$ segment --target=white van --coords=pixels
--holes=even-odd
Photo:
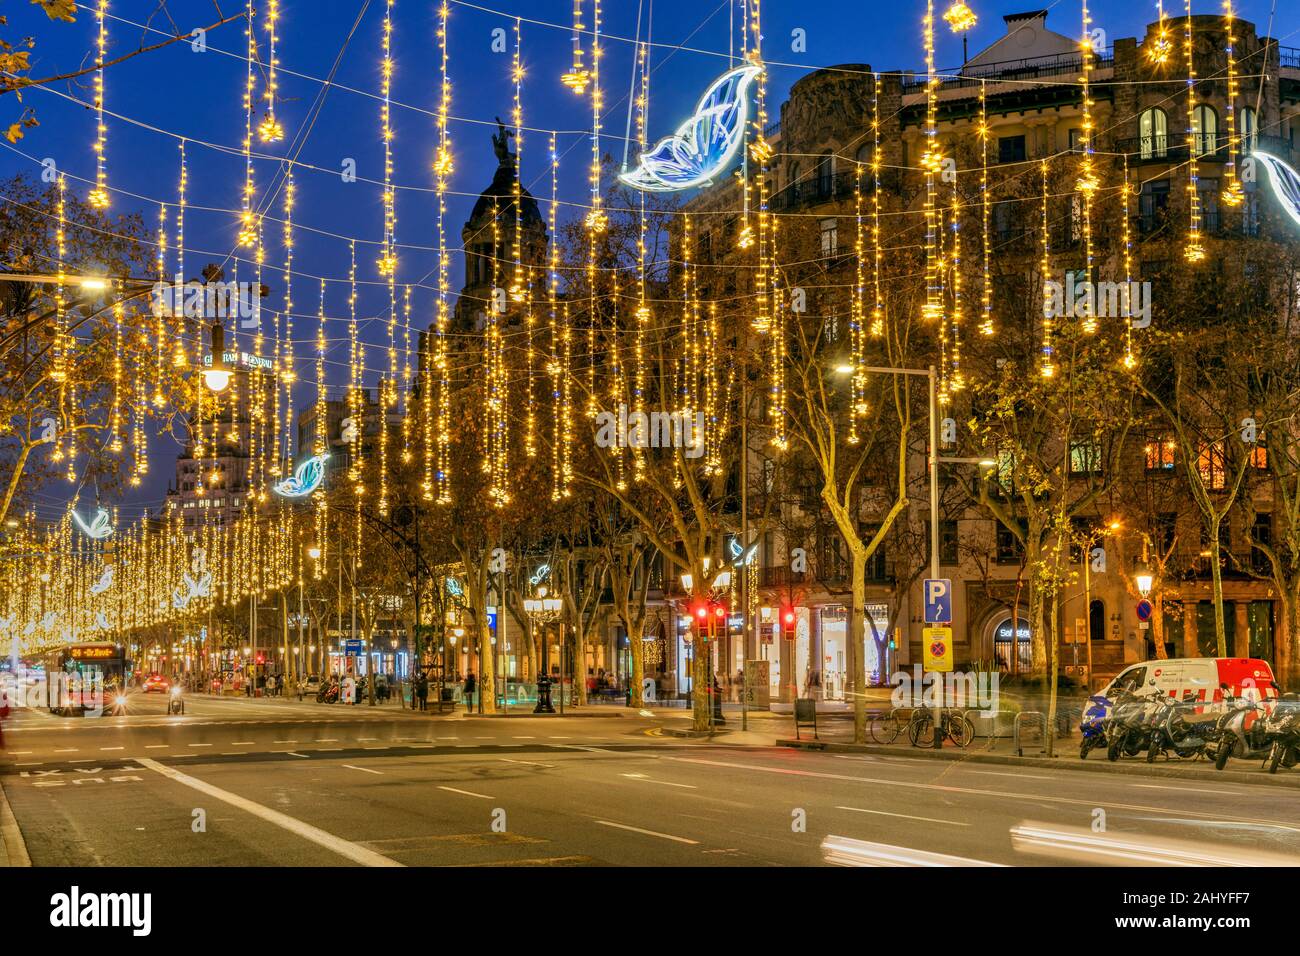
[[[1273,672],[1265,660],[1246,658],[1177,658],[1164,660],[1152,660],[1129,666],[1119,673],[1100,693],[1109,699],[1118,690],[1123,689],[1139,695],[1158,694],[1173,697],[1179,700],[1221,704],[1225,698],[1224,684],[1232,697],[1258,701],[1277,697]]]

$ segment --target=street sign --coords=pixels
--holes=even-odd
[[[924,622],[928,624],[946,624],[952,622],[952,584],[950,579],[925,579],[923,584],[924,604]]]
[[[953,671],[952,636],[952,627],[931,627],[922,629],[923,667],[924,671],[949,672]]]
[[[346,655],[360,655],[363,650],[363,641],[359,639],[343,641]]]
[[[1139,621],[1144,622],[1149,621],[1153,613],[1153,606],[1149,600],[1143,599],[1138,602],[1136,609]]]

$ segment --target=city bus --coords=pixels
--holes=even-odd
[[[51,713],[67,716],[93,716],[113,713],[115,697],[125,693],[126,660],[124,646],[111,642],[80,642],[64,645],[45,654],[45,703]]]

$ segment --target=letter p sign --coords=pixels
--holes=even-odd
[[[950,579],[925,579],[923,584],[924,596],[924,623],[929,624],[949,624],[952,620],[951,608],[952,600],[952,587]]]

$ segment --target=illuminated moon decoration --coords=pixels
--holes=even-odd
[[[97,540],[101,540],[110,536],[113,532],[111,517],[108,511],[103,508],[97,508],[94,519],[88,524],[74,509],[72,516],[77,525],[87,537]]]
[[[1300,174],[1283,160],[1264,152],[1254,151],[1249,155],[1258,161],[1267,169],[1274,192],[1285,210],[1293,221],[1300,225]]]
[[[759,67],[748,65],[730,71],[714,81],[699,102],[694,115],[679,127],[676,133],[659,141],[649,152],[641,154],[637,169],[619,175],[620,180],[637,189],[662,192],[683,190],[710,184],[734,159],[743,141],[748,114],[748,86],[761,71]]]
[[[318,455],[308,459],[298,466],[292,476],[277,483],[273,486],[274,493],[287,498],[298,498],[307,496],[318,488],[324,476],[324,463],[329,455]]]

